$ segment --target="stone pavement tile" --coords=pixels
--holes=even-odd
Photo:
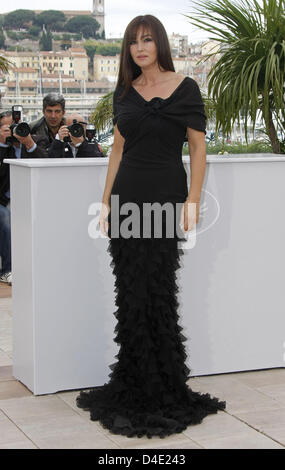
[[[1,351],[6,353],[10,358],[12,354],[12,347],[13,349],[12,342],[12,334],[10,333],[11,334],[7,334],[4,336],[0,337],[0,349]]]
[[[211,381],[209,376],[196,378],[188,381],[188,384],[192,390],[202,393],[209,393],[210,395],[226,401],[226,413],[234,414],[237,411],[250,411],[254,409],[259,410],[280,408],[280,403],[270,397],[265,395],[254,389],[253,389],[237,380],[224,375],[220,378],[215,378]]]
[[[199,442],[204,448],[209,449],[283,449],[284,451],[284,447],[273,440],[254,430],[250,430],[245,433],[234,435],[226,436],[222,438],[202,438]]]
[[[273,385],[284,384],[285,388],[285,367],[283,368],[277,368],[261,370],[244,372],[240,372],[230,375],[234,378],[245,385],[246,385],[252,388],[259,388],[268,385]]]
[[[0,411],[0,449],[32,449],[37,447],[31,441],[31,440],[26,437],[24,433],[20,430],[18,428],[4,413]]]
[[[12,366],[12,361],[8,354],[0,350],[0,368],[6,366]]]
[[[241,421],[236,417],[224,412],[218,411],[218,413],[206,416],[200,424],[188,427],[184,433],[192,439],[198,444],[208,449],[213,448],[282,448],[282,445],[278,444],[254,429],[251,428],[248,424]]]
[[[217,414],[212,414],[208,415],[203,419],[201,423],[189,426],[187,428],[183,433],[198,443],[200,439],[207,438],[219,438],[226,437],[232,434],[236,434],[243,433],[247,432],[248,426],[240,421],[240,420],[230,415],[223,411],[219,410]]]
[[[268,385],[260,387],[259,386],[256,390],[272,398],[278,402],[281,406],[283,408],[285,408],[285,384],[277,384],[275,385]]]
[[[11,297],[12,293],[12,286],[11,286],[6,283],[0,282],[0,298],[7,298]]]
[[[11,327],[12,325],[12,320],[13,322],[11,315],[5,310],[6,311],[1,311],[0,309],[0,327]]]
[[[79,394],[81,390],[76,390],[78,391],[70,391],[58,392],[55,394],[59,397],[75,411],[85,419],[90,422],[90,412],[86,411],[81,408],[77,407],[76,402],[76,398]],[[99,421],[93,421],[93,423],[98,426],[98,428],[98,432],[99,431],[104,433],[109,432],[101,426],[99,426],[98,425]]]
[[[7,297],[3,298],[0,297],[0,313],[2,312],[6,312],[10,314],[12,314],[12,299],[11,297]]]
[[[285,446],[285,408],[280,408],[278,409],[274,409],[256,410],[248,411],[244,412],[240,411],[234,413],[238,418],[244,421],[254,428],[270,437],[274,439],[284,446]]]
[[[130,449],[200,449],[203,447],[190,439],[186,437],[182,433],[176,435],[168,436],[165,438],[160,439],[155,438],[147,439],[149,438],[129,438],[129,442],[132,439],[134,444],[128,444],[128,442],[124,443],[122,442],[121,448]]]
[[[0,382],[3,381],[9,381],[14,380],[15,382],[15,379],[12,374],[12,365],[8,365],[4,366],[0,366]],[[1,360],[1,352],[0,354],[0,362]],[[5,361],[8,362],[8,361],[9,360]]]
[[[8,380],[6,381],[0,381],[0,401],[8,399],[12,398],[21,397],[31,396],[32,392],[26,388],[23,384],[16,380]],[[0,408],[1,410],[1,406],[0,404]]]
[[[119,447],[103,434],[99,432],[98,428],[92,421],[88,422],[79,415],[62,400],[58,397],[53,395],[47,395],[45,396],[34,396],[0,401],[0,407],[5,413],[23,432],[36,446],[42,449],[100,448],[109,449],[115,449]]]

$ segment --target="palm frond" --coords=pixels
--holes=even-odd
[[[10,61],[2,56],[0,56],[0,71],[6,73],[4,72],[8,72],[9,68],[15,65],[14,64],[14,63]]]
[[[90,122],[94,124],[98,131],[101,132],[111,128],[113,124],[112,125],[113,111],[113,91],[100,98],[97,103],[96,107],[90,117]]]
[[[194,9],[191,15],[187,15],[191,23],[211,33],[211,38],[220,43],[221,50],[207,55],[205,60],[219,53],[219,58],[210,71],[208,77],[208,93],[216,106],[216,132],[221,128],[224,134],[229,135],[235,121],[240,122],[240,112],[245,118],[245,135],[247,140],[247,119],[251,118],[254,128],[258,110],[262,111],[267,130],[271,137],[271,141],[276,151],[278,147],[277,131],[274,127],[272,116],[275,115],[278,127],[285,131],[285,122],[278,117],[284,114],[285,62],[285,0],[264,0],[261,4],[256,0],[237,0],[233,1],[225,0],[203,0],[192,2]]]

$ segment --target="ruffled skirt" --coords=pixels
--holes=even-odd
[[[91,420],[98,421],[112,433],[124,435],[129,437],[158,436],[162,438],[169,435],[182,432],[189,425],[200,423],[206,415],[225,409],[226,403],[218,398],[192,391],[187,382],[190,378],[190,369],[185,365],[186,355],[184,343],[187,339],[182,333],[182,328],[179,324],[177,293],[176,272],[180,265],[180,257],[184,250],[178,247],[178,238],[151,238],[110,238],[108,242],[108,251],[111,257],[111,265],[115,278],[116,306],[118,307],[114,314],[117,320],[114,339],[120,346],[116,362],[109,366],[111,370],[109,382],[86,391],[81,391],[77,399],[77,406],[89,411]]]

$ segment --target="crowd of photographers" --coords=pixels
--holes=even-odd
[[[10,216],[10,176],[9,165],[3,161],[8,158],[85,158],[104,157],[102,150],[95,137],[96,133],[95,127],[84,121],[80,114],[65,114],[65,101],[63,96],[52,93],[43,98],[43,116],[39,120],[29,124],[21,121],[21,106],[13,106],[11,111],[0,112],[0,253],[2,264],[0,276],[0,282],[12,283],[11,262],[11,239]]]

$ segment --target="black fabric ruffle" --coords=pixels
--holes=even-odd
[[[184,364],[187,357],[183,343],[188,339],[182,334],[182,328],[179,324],[176,276],[176,271],[180,266],[180,257],[183,253],[175,238],[129,238],[111,238],[108,243],[108,251],[111,256],[111,265],[115,279],[116,304],[118,308],[114,314],[117,320],[114,339],[120,346],[116,362],[109,366],[111,370],[109,382],[86,391],[81,391],[76,401],[78,407],[90,411],[90,419],[99,422],[111,432],[129,437],[158,436],[162,438],[173,433],[180,433],[190,425],[199,423],[209,414],[225,409],[227,403],[218,398],[192,391],[186,383],[190,376],[190,369]]]

